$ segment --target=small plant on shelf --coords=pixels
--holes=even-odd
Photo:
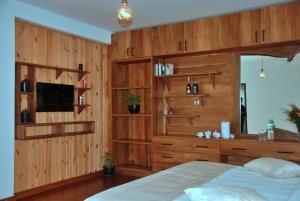
[[[125,92],[124,96],[124,100],[126,101],[128,105],[128,109],[130,113],[139,113],[140,109],[141,96],[136,95],[130,92],[130,91],[126,91],[128,92]]]
[[[109,152],[105,153],[104,158],[104,164],[103,168],[104,176],[113,176],[115,173],[114,158],[112,153],[107,153]]]

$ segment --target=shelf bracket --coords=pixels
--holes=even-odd
[[[56,69],[56,79],[58,79],[63,72],[63,70]]]
[[[209,76],[213,89],[215,89],[215,74],[210,73]]]
[[[81,80],[85,75],[87,72],[83,71],[81,72],[79,72],[78,75],[78,81],[82,81]]]
[[[170,88],[169,84],[167,80],[168,79],[166,79],[162,77],[161,79],[164,84],[164,86],[166,86],[169,92]]]

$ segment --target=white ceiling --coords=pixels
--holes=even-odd
[[[134,20],[133,25],[128,28],[133,29],[183,21],[200,18],[219,15],[236,12],[238,11],[252,9],[269,5],[292,1],[290,0],[127,0],[134,13]],[[92,25],[102,28],[108,31],[115,32],[123,31],[124,29],[119,27],[116,20],[117,10],[120,6],[122,0],[18,0],[26,3],[45,9],[64,16]]]

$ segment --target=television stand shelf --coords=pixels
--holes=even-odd
[[[95,129],[95,122],[93,121],[74,121],[72,122],[63,122],[41,123],[33,123],[17,124],[16,127],[16,134],[15,138],[18,140],[25,140],[42,139],[47,138],[62,137],[79,135],[90,134],[94,133]],[[43,127],[43,131],[47,130],[47,133],[38,133],[38,129],[40,128]]]

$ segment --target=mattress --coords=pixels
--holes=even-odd
[[[271,201],[300,201],[300,178],[298,177],[293,178],[289,179],[277,179],[269,177],[264,176],[257,173],[249,170],[243,167],[235,167],[202,185],[201,186],[213,187],[218,186],[225,186],[234,188],[235,187],[246,187],[251,188],[255,190],[266,198]],[[190,201],[183,193],[182,195],[175,199],[174,201]]]
[[[179,165],[174,167],[154,174],[134,181],[117,187],[112,188],[103,192],[97,194],[91,197],[86,199],[85,201],[171,201],[182,194],[184,189],[197,186],[206,182],[214,178],[228,170],[234,167],[233,165],[218,163],[210,162],[203,162],[195,161]]]

